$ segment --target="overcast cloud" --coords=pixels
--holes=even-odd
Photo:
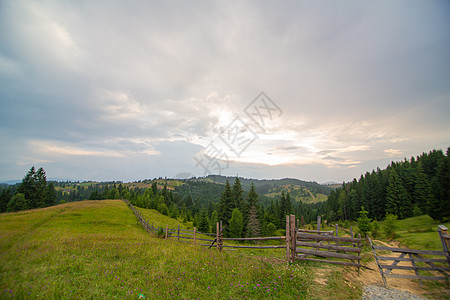
[[[44,167],[48,176],[78,180],[134,180],[187,173],[202,176],[205,172],[194,160],[238,115],[258,137],[238,156],[222,145],[227,154],[228,167],[221,174],[260,178],[292,177],[321,182],[350,180],[377,167],[384,168],[390,162],[434,149],[446,149],[450,144],[450,7],[449,1],[251,1],[6,1],[0,3],[0,180],[21,179],[31,166]],[[244,110],[263,90],[282,111],[262,128],[254,126]]]

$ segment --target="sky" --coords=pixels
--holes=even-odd
[[[254,178],[295,178],[322,183],[348,181],[376,168],[435,149],[446,150],[450,143],[450,1],[440,1],[123,1],[36,1],[0,0],[0,181],[21,179],[32,166],[44,168],[49,178],[78,180],[129,181],[160,177],[178,178],[216,174]]]

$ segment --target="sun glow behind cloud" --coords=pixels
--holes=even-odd
[[[21,177],[24,172],[23,164],[41,164],[62,173],[54,176],[85,179],[89,175],[123,178],[123,167],[129,169],[129,179],[168,176],[183,172],[202,174],[192,157],[211,142],[239,115],[257,135],[257,139],[239,156],[230,152],[229,158],[237,167],[228,172],[257,178],[262,173],[278,177],[286,176],[285,171],[291,170],[290,176],[317,181],[347,180],[378,166],[435,148],[445,149],[450,141],[449,96],[450,47],[448,5],[438,1],[409,1],[358,3],[326,4],[297,1],[277,4],[248,1],[238,5],[217,1],[188,3],[154,2],[92,2],[25,1],[3,1],[0,5],[0,82],[0,108],[1,168],[4,180]],[[243,110],[263,90],[284,112],[261,129],[251,123]],[[111,170],[116,164],[122,167]]]

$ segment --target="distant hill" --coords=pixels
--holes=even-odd
[[[301,201],[305,203],[314,203],[326,201],[327,197],[333,189],[329,187],[321,185],[316,182],[309,182],[291,178],[264,180],[239,177],[244,191],[249,191],[251,184],[254,183],[256,190],[260,197],[261,202],[267,204],[273,199],[280,197],[282,192],[289,192],[292,200],[297,201]],[[218,175],[210,175],[205,177],[183,180],[176,180],[184,183],[176,187],[175,191],[185,196],[188,194],[195,200],[202,202],[210,202],[217,203],[223,191],[223,187],[228,179],[232,185],[237,177],[229,177]]]

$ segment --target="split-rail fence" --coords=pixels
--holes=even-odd
[[[195,227],[191,230],[178,228],[156,227],[143,217],[140,211],[131,204],[128,200],[124,200],[133,212],[145,230],[162,236],[166,239],[175,239],[180,242],[191,243],[199,246],[214,247],[221,251],[225,248],[270,249],[286,248],[286,260],[292,263],[296,260],[311,261],[357,267],[359,272],[360,267],[368,268],[361,264],[361,254],[364,241],[359,234],[355,238],[350,228],[350,236],[339,236],[337,223],[334,231],[321,231],[321,218],[318,216],[317,230],[308,230],[299,228],[299,220],[296,220],[295,215],[286,215],[286,236],[241,238],[223,238],[223,232],[225,228],[220,221],[216,223],[216,233],[201,233]],[[387,286],[386,277],[391,277],[424,280],[446,280],[449,284],[450,262],[450,237],[445,226],[440,225],[438,230],[442,243],[443,251],[418,250],[387,247],[374,245],[370,239],[368,239],[374,254],[384,285]],[[274,240],[285,241],[282,245],[258,245],[257,242]],[[414,270],[415,275],[393,274],[392,270]],[[383,256],[375,251],[389,251],[401,254],[397,257]],[[255,242],[255,245],[231,244],[223,244],[228,241]],[[420,274],[419,271],[438,272],[444,276],[427,275]],[[411,266],[398,265],[401,262],[410,262]],[[393,261],[392,265],[384,264],[380,261]]]

